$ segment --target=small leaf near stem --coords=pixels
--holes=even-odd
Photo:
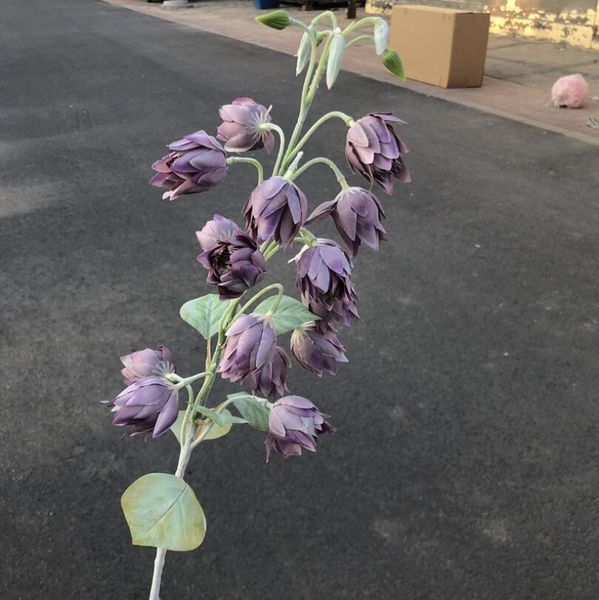
[[[262,183],[264,174],[263,165],[257,160],[252,158],[246,157],[229,157],[226,161],[229,165],[241,163],[251,164],[257,169],[258,175],[258,184]]]
[[[292,179],[296,179],[298,177],[311,167],[317,164],[323,164],[329,167],[334,173],[342,189],[346,189],[349,187],[343,174],[333,161],[324,157],[317,157],[310,160],[303,165],[293,174]]]

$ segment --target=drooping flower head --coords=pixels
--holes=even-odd
[[[316,444],[318,436],[325,433],[331,433],[336,430],[326,419],[327,415],[322,414],[311,401],[303,397],[291,395],[282,398],[273,404],[269,414],[269,432],[265,441],[267,457],[267,461],[272,450],[286,457],[297,455],[301,455],[302,448],[312,452],[316,452]]]
[[[241,381],[249,375],[261,369],[271,361],[276,348],[276,334],[271,324],[262,315],[250,314],[242,314],[228,329],[221,359],[218,369],[223,378],[235,382]]]
[[[204,251],[197,258],[198,262],[208,270],[208,283],[216,286],[221,299],[237,298],[260,280],[265,270],[265,260],[256,243],[248,234],[243,231],[233,222],[219,215],[214,215],[214,219],[208,222],[202,230],[196,233],[198,240]]]
[[[159,436],[166,432],[176,420],[178,415],[178,392],[173,384],[160,376],[153,375],[137,380],[120,393],[115,399],[108,403],[114,414],[113,424],[119,426],[128,426],[130,435],[152,434],[154,438]]]
[[[405,122],[390,113],[372,113],[361,118],[350,127],[347,133],[345,151],[347,161],[353,172],[359,171],[371,184],[375,182],[383,188],[388,195],[393,192],[393,177],[404,182],[411,181],[409,172],[403,161],[403,155],[408,152],[408,148],[395,133],[391,124],[404,124]]]
[[[151,166],[157,173],[151,178],[150,183],[157,187],[164,187],[170,191],[163,193],[163,199],[173,200],[184,194],[204,192],[222,182],[227,172],[226,155],[221,145],[215,138],[200,130],[168,145],[170,152]]]
[[[386,232],[382,224],[385,216],[382,206],[373,193],[360,187],[350,187],[341,191],[334,200],[323,203],[315,209],[308,219],[307,224],[331,214],[337,229],[347,248],[349,255],[353,258],[357,253],[362,242],[374,250],[379,250],[379,242],[386,239]]]
[[[336,375],[337,363],[347,363],[348,360],[344,353],[344,348],[334,329],[326,323],[319,321],[317,322],[308,322],[297,328],[293,332],[290,345],[292,353],[301,366],[320,377],[325,372]]]
[[[286,385],[287,377],[287,371],[290,366],[290,361],[285,351],[280,346],[276,346],[271,360],[265,364],[262,368],[250,373],[247,378],[253,394],[259,394],[267,398],[278,398],[286,394],[288,390]]]
[[[305,246],[295,258],[297,265],[297,285],[300,291],[303,303],[311,312],[327,322],[332,323],[339,322],[349,326],[358,316],[356,305],[357,296],[351,281],[351,263],[348,256],[336,242],[326,239],[317,239],[312,247]]]
[[[244,152],[259,149],[263,147],[270,153],[274,146],[274,136],[271,131],[259,128],[262,124],[271,123],[270,110],[257,103],[253,99],[241,97],[235,100],[230,104],[222,106],[219,111],[220,116],[224,122],[217,128],[217,138],[224,142],[224,149],[229,152]]]
[[[124,367],[121,371],[125,384],[129,385],[143,378],[153,375],[163,376],[176,371],[172,362],[172,356],[171,351],[165,346],[161,345],[155,349],[147,348],[121,357],[120,359]]]
[[[264,241],[274,237],[277,242],[283,246],[289,246],[305,222],[307,216],[308,202],[302,191],[292,182],[282,177],[276,176],[266,180],[254,189],[243,210],[247,227],[256,241]]]

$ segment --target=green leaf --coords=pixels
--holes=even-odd
[[[233,416],[226,408],[220,414],[221,425],[213,423],[205,423],[204,427],[210,426],[210,428],[203,440],[210,440],[217,439],[224,436],[229,433],[234,423],[246,423],[246,421]],[[181,445],[181,432],[184,416],[186,411],[179,411],[177,419],[171,427],[171,431]],[[203,428],[200,428],[197,432],[195,437],[197,438],[203,432]]]
[[[193,409],[212,421],[216,426],[223,427],[226,423],[237,424],[242,424],[247,422],[243,419],[232,415],[227,411],[217,412],[216,410],[205,407],[205,406],[200,405],[195,407]]]
[[[182,305],[180,312],[181,318],[201,333],[205,339],[209,339],[218,332],[219,323],[229,304],[228,300],[220,300],[217,294],[209,294],[189,301]]]
[[[235,393],[226,397],[231,400],[244,419],[254,428],[261,431],[268,431],[269,427],[268,423],[269,413],[268,401],[249,394],[245,392]]]
[[[400,58],[397,52],[393,50],[386,48],[383,53],[383,65],[392,73],[402,80],[405,80],[406,78],[402,63]]]
[[[297,300],[289,296],[283,295],[277,310],[272,317],[273,325],[278,336],[292,330],[306,322],[319,320],[318,316],[314,315]],[[263,301],[254,309],[253,313],[264,314],[269,311],[273,307],[276,300],[276,296],[272,296]]]
[[[162,548],[173,551],[190,551],[200,546],[204,540],[206,529],[206,522],[203,510],[193,491],[185,481],[170,474],[152,473],[143,476],[128,487],[121,499],[122,508],[129,527],[134,545]]]

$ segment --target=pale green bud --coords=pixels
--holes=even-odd
[[[386,48],[387,48],[389,32],[389,27],[387,21],[381,18],[375,23],[374,28],[374,40],[375,48],[377,55],[382,55]]]
[[[383,64],[385,68],[398,77],[403,80],[406,78],[401,60],[398,54],[393,50],[385,49],[383,53]]]
[[[277,30],[282,30],[289,26],[290,22],[290,18],[287,11],[281,10],[277,10],[266,14],[258,16],[254,19],[259,23],[260,23]]]
[[[326,84],[328,89],[332,88],[336,80],[340,70],[344,55],[345,49],[345,38],[338,28],[334,33],[329,49],[329,54],[327,63],[326,78]]]
[[[297,59],[296,68],[296,75],[298,75],[302,72],[308,61],[310,56],[311,52],[312,43],[308,32],[304,32],[299,45],[298,50],[296,54]]]

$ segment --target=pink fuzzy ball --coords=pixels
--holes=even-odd
[[[589,90],[589,86],[587,82],[581,74],[575,74],[559,78],[552,87],[551,96],[555,107],[578,108],[583,106]]]

